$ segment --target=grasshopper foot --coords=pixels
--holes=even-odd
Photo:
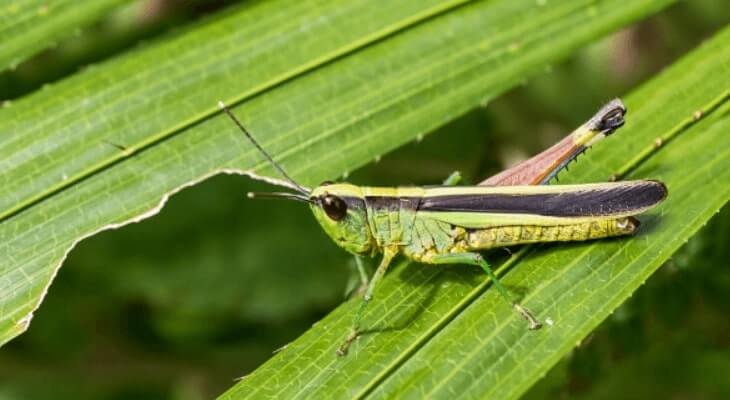
[[[346,339],[344,343],[336,350],[336,354],[340,357],[346,356],[349,349],[349,348],[352,343],[360,334],[360,333],[357,329],[353,329]]]
[[[541,328],[542,324],[533,316],[529,310],[522,306],[518,303],[513,303],[513,307],[522,317],[526,319],[529,323],[528,330],[536,330]]]

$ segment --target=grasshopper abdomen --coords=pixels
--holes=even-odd
[[[471,251],[525,244],[543,242],[581,241],[633,234],[640,224],[634,217],[623,217],[622,218],[606,219],[582,222],[572,224],[548,226],[532,225],[521,225],[486,228],[468,229],[464,239],[466,249]]]

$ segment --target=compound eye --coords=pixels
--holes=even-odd
[[[328,217],[335,221],[339,221],[345,217],[347,212],[347,206],[344,200],[336,196],[327,194],[322,197],[321,203],[324,210]]]

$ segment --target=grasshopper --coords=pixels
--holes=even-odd
[[[667,188],[659,181],[647,180],[571,185],[545,185],[582,152],[623,125],[626,108],[618,98],[608,103],[592,118],[560,142],[544,152],[475,186],[454,186],[457,177],[440,186],[418,187],[362,187],[347,183],[325,182],[311,190],[296,183],[255,140],[223,103],[218,103],[251,142],[291,185],[285,185],[296,192],[258,193],[258,197],[277,197],[307,202],[315,218],[326,233],[338,246],[357,256],[372,256],[383,254],[380,263],[368,283],[350,332],[336,353],[342,357],[362,331],[360,325],[361,316],[394,257],[399,254],[414,261],[427,264],[467,264],[481,267],[501,295],[528,323],[528,329],[538,329],[542,325],[501,283],[479,251],[536,242],[579,241],[629,235],[637,230],[639,222],[634,216],[655,206],[667,196]]]

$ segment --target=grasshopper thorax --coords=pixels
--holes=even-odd
[[[360,188],[354,185],[343,183],[324,183],[313,189],[309,196],[309,204],[316,219],[327,234],[331,237],[334,242],[347,251],[356,254],[368,254],[374,252],[374,241],[368,223],[365,199]]]

